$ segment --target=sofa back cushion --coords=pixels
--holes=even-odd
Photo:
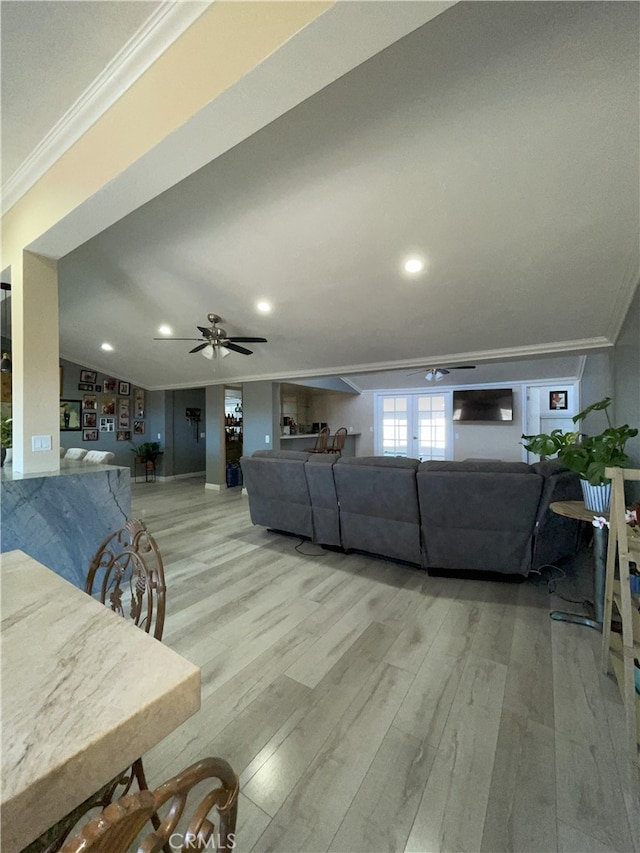
[[[305,471],[312,507],[313,529],[313,541],[323,545],[341,546],[338,503],[333,471],[333,466],[336,461],[335,454],[311,454],[305,464]]]
[[[454,461],[442,461],[432,460],[421,463],[419,471],[443,471],[455,473],[477,472],[494,473],[532,473],[532,467],[523,462],[507,462],[496,460],[476,460]]]
[[[250,515],[253,523],[306,537],[312,538],[312,518],[310,497],[304,467],[308,454],[291,451],[258,451],[250,457],[242,457],[240,461],[243,475],[244,485],[248,492]]]
[[[421,564],[420,524],[415,476],[419,464],[418,460],[393,457],[342,457],[332,466],[339,505],[340,524],[342,544],[345,549],[356,549],[414,563]]]
[[[422,463],[416,477],[421,516],[422,533],[427,567],[454,570],[490,571],[508,574],[526,574],[530,571],[534,526],[544,479],[525,466],[526,471],[502,472],[436,469],[431,463]],[[508,466],[514,463],[494,463]]]

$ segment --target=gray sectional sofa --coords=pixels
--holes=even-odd
[[[248,493],[251,519],[256,524],[309,539],[321,545],[363,551],[437,571],[473,571],[523,575],[576,552],[578,522],[553,514],[548,505],[555,500],[581,500],[579,477],[554,460],[533,465],[489,461],[427,462],[397,457],[354,457],[346,458],[292,451],[262,451],[241,459],[245,487]]]

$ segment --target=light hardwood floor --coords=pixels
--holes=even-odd
[[[202,709],[144,758],[152,786],[203,756],[224,756],[241,776],[238,851],[515,851],[630,851],[640,849],[638,796],[618,768],[624,741],[624,716],[615,684],[598,671],[599,635],[590,629],[549,620],[550,608],[572,609],[549,594],[545,585],[431,578],[424,572],[373,558],[329,552],[252,526],[247,501],[238,489],[206,492],[200,479],[133,486],[133,515],[143,518],[160,545],[167,573],[167,620],[163,642],[202,668]]]

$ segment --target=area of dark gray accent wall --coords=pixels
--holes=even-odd
[[[249,382],[243,385],[243,455],[250,456],[255,450],[279,448],[280,425],[280,384],[269,381]],[[265,436],[269,436],[269,442],[265,441]]]
[[[196,388],[173,391],[145,391],[145,416],[143,420],[145,432],[137,435],[133,434],[133,417],[131,417],[131,441],[117,442],[117,433],[99,433],[98,441],[83,442],[83,431],[60,431],[60,443],[64,448],[79,447],[89,450],[111,451],[116,455],[111,464],[126,466],[133,470],[134,457],[133,446],[143,442],[158,441],[163,452],[157,467],[157,473],[161,476],[171,476],[205,471],[206,438],[195,439],[192,425],[186,421],[185,408],[201,408],[202,420],[198,432],[205,432],[205,388]],[[60,363],[63,369],[63,399],[82,400],[84,394],[96,394],[99,399],[103,392],[79,390],[81,366],[61,358]],[[96,385],[104,386],[105,374],[98,372]],[[134,385],[130,383],[130,400],[133,413],[133,397]],[[130,381],[125,377],[122,381]]]
[[[616,424],[628,423],[630,426],[640,428],[640,285],[637,289],[615,345],[614,354],[615,385],[614,412]],[[640,435],[629,441],[626,448],[631,460],[632,467],[640,469]],[[640,500],[640,483],[630,484],[630,496],[635,500]]]
[[[205,471],[206,463],[206,437],[199,438],[200,434],[205,432],[205,388],[200,388],[174,390],[167,393],[167,411],[171,411],[173,416],[173,468],[172,472],[174,476],[185,474]],[[197,428],[186,420],[186,408],[195,408],[200,409],[202,419]]]

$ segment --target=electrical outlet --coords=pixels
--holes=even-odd
[[[158,433],[157,435],[157,439],[160,440],[161,440],[161,433]]]
[[[265,444],[269,444],[270,442],[270,435],[266,434],[265,437]]]

